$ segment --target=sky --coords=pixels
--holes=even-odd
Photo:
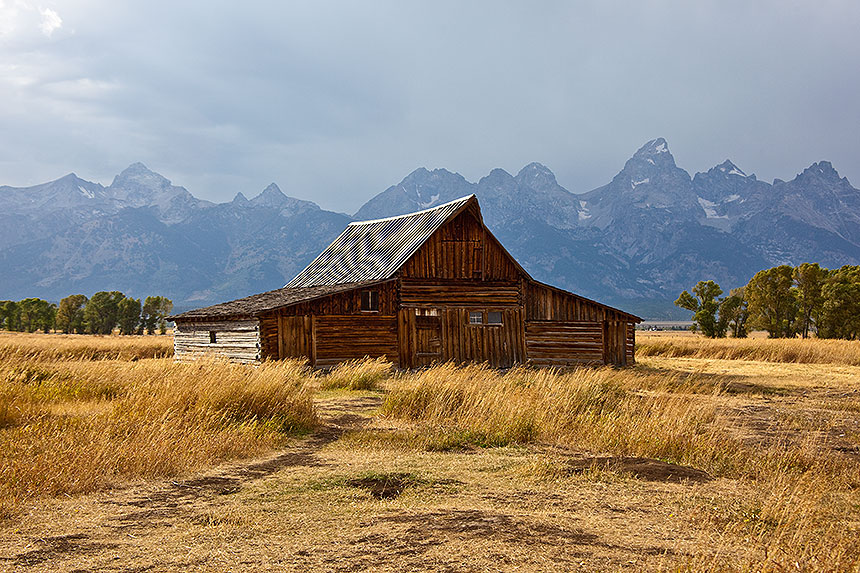
[[[608,182],[642,143],[664,136],[679,166],[694,174],[728,159],[763,180],[790,179],[813,162],[825,159],[860,188],[860,2],[854,0],[540,1],[409,1],[205,2],[86,0],[0,0],[0,185],[29,186],[71,173],[105,184],[129,164],[140,161],[203,199],[228,202],[239,190],[251,198],[273,181],[286,193],[347,214],[418,167],[447,168],[474,182],[498,166],[514,174],[533,160],[548,166],[565,188],[580,194]]]

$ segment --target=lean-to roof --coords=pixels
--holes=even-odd
[[[231,301],[189,311],[170,317],[169,320],[199,320],[243,318],[256,316],[263,312],[359,288],[375,285],[382,281],[364,281],[364,282],[297,288],[282,288]]]

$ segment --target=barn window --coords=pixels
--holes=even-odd
[[[210,344],[215,344],[216,342],[216,331],[209,331],[209,340]]]
[[[483,312],[473,312],[475,311],[469,313],[469,324],[474,325],[479,325],[483,324]]]
[[[363,291],[361,294],[361,311],[379,311],[379,296],[377,291]]]
[[[487,325],[502,325],[502,312],[498,311],[489,311],[487,314]]]

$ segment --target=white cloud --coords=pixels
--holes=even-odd
[[[9,40],[23,40],[32,39],[39,31],[46,37],[50,38],[54,32],[63,27],[63,20],[55,9],[38,6],[26,0],[0,0],[0,37]]]
[[[39,28],[49,38],[54,32],[54,31],[62,27],[62,20],[59,15],[55,10],[48,8],[38,8],[42,18]]]

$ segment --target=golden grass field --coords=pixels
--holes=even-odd
[[[860,571],[860,342],[808,340],[707,340],[689,334],[637,333],[637,365],[627,368],[586,368],[560,372],[520,368],[502,373],[479,366],[444,366],[403,374],[381,361],[352,362],[322,374],[293,361],[250,367],[215,361],[174,364],[168,337],[99,337],[0,333],[0,571],[58,570],[453,571],[613,571]]]

